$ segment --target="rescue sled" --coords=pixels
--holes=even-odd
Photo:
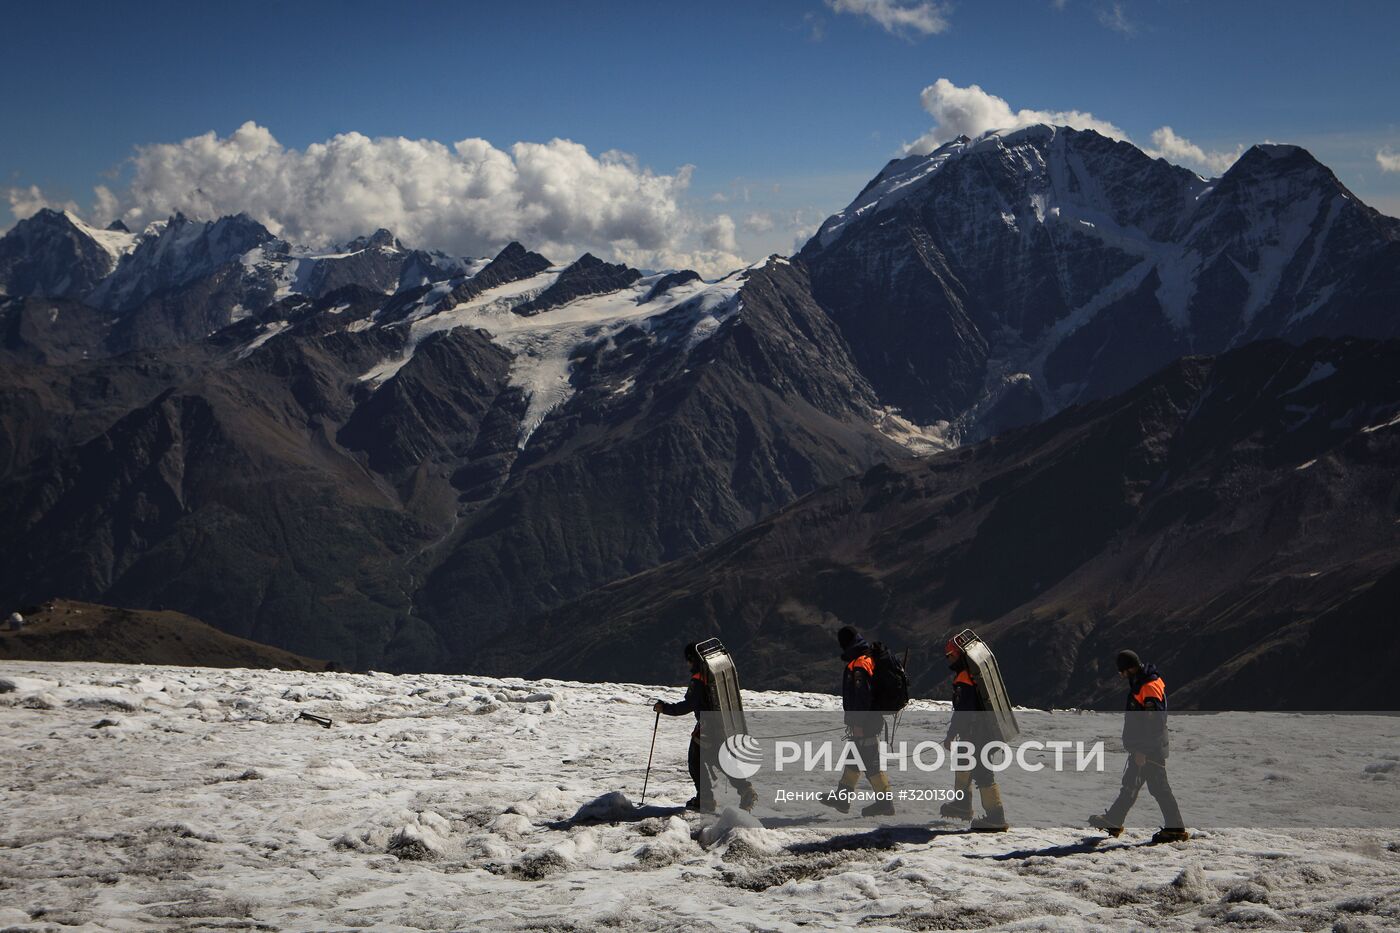
[[[954,641],[964,653],[983,705],[999,733],[998,740],[1009,743],[1015,740],[1019,734],[1019,729],[1009,697],[995,658],[988,646],[971,629],[966,629],[954,637]]]
[[[707,686],[711,708],[721,724],[724,738],[748,732],[741,697],[736,667],[732,658],[718,639],[712,638],[697,644],[697,650],[706,668]]]

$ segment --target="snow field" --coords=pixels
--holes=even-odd
[[[57,930],[350,929],[788,930],[841,929],[1193,930],[1202,928],[1379,930],[1400,928],[1400,834],[1392,830],[1206,831],[1188,846],[1137,847],[1138,833],[1091,851],[1076,828],[980,836],[947,834],[951,826],[900,825],[856,830],[810,821],[761,821],[734,808],[733,793],[721,783],[719,816],[686,815],[675,808],[692,793],[684,762],[691,719],[662,719],[647,802],[637,806],[653,724],[650,702],[680,689],[431,675],[335,674],[0,661],[0,756],[6,818],[0,837],[0,928]],[[830,708],[836,699],[816,694],[748,693],[750,708]],[[304,712],[333,719],[329,730],[297,717]]]

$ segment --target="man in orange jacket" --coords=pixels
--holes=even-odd
[[[842,813],[847,813],[863,767],[866,777],[877,796],[877,800],[862,808],[862,817],[894,815],[893,793],[889,779],[881,767],[879,744],[884,722],[882,712],[874,708],[874,693],[875,663],[872,646],[852,627],[844,626],[836,633],[843,663],[842,694],[844,717],[848,740],[855,748],[862,767],[852,764],[845,767],[836,789],[826,795],[821,802]]]
[[[1118,797],[1106,812],[1089,818],[1089,824],[1114,836],[1120,835],[1127,815],[1144,783],[1161,808],[1165,826],[1153,836],[1153,842],[1178,842],[1190,839],[1167,776],[1166,763],[1168,752],[1167,708],[1165,684],[1154,665],[1143,666],[1137,654],[1129,649],[1118,652],[1116,662],[1120,676],[1127,680],[1129,688],[1122,739],[1129,756]]]
[[[987,741],[987,714],[965,653],[952,638],[945,645],[945,656],[954,674],[952,705],[953,709],[944,743],[948,748],[955,739],[970,743],[974,748],[975,763],[974,768],[955,772],[955,787],[956,799],[944,804],[939,813],[947,818],[971,821],[971,829],[979,831],[1002,832],[1008,829],[999,787],[994,774],[982,759],[982,747]],[[985,811],[985,816],[975,818],[970,789],[975,780]]]

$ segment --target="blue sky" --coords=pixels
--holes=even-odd
[[[115,194],[107,210],[148,217],[181,199],[177,186],[215,177],[182,149],[179,172],[154,157],[132,194],[136,147],[176,143],[211,131],[224,141],[250,120],[271,135],[283,160],[343,133],[442,142],[480,137],[504,153],[516,142],[574,141],[594,157],[618,149],[667,183],[628,196],[624,179],[602,210],[620,214],[609,226],[556,217],[530,229],[561,249],[634,236],[644,245],[664,239],[659,226],[684,224],[696,246],[746,257],[781,251],[850,199],[883,163],[937,124],[919,95],[938,80],[1000,98],[1014,111],[1081,112],[1115,127],[1139,146],[1169,153],[1152,134],[1166,126],[1218,166],[1242,146],[1265,139],[1305,145],[1370,205],[1400,215],[1400,154],[1387,172],[1378,157],[1400,152],[1400,3],[1198,2],[1191,0],[1029,0],[938,4],[919,0],[788,0],[760,3],[469,3],[11,4],[6,11],[8,86],[0,105],[0,182],[15,208],[0,200],[0,229],[41,201],[105,217],[92,192],[99,183]],[[501,217],[463,243],[474,247],[518,222]],[[628,199],[666,201],[638,218],[621,218]],[[286,229],[311,237],[317,222],[298,216]],[[443,222],[410,227],[441,239]],[[221,208],[237,189],[222,190],[210,203]],[[355,220],[366,221],[382,208],[366,205]]]

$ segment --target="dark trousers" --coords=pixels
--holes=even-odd
[[[1106,814],[1107,820],[1117,826],[1122,826],[1144,783],[1160,807],[1166,828],[1184,828],[1184,822],[1169,782],[1165,764],[1150,760],[1141,766],[1137,766],[1130,752],[1123,777],[1120,793]]]
[[[688,754],[688,769],[697,790],[697,798],[702,801],[714,801],[713,773],[716,769],[727,779],[732,787],[741,794],[753,789],[750,781],[730,777],[718,767],[718,747],[708,748],[701,743],[697,737],[692,736]]]

